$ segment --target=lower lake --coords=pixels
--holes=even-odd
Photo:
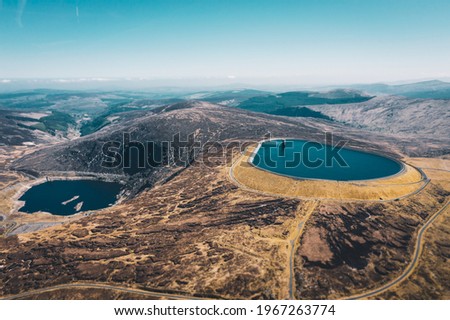
[[[24,201],[25,205],[20,210],[21,212],[32,213],[42,211],[64,216],[75,214],[82,211],[102,209],[112,205],[117,201],[117,197],[122,187],[120,183],[94,180],[57,180],[55,181],[50,181],[34,186],[26,192],[19,200]]]

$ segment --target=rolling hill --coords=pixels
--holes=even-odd
[[[307,117],[310,116],[321,118],[326,118],[325,116],[306,110],[304,106],[328,104],[338,104],[362,102],[370,100],[373,97],[351,90],[335,90],[328,92],[310,92],[304,91],[292,92],[288,92],[277,94],[272,94],[254,97],[241,102],[237,107],[241,109],[257,112],[269,113],[279,115]],[[297,108],[303,106],[303,108],[299,111],[294,111],[293,108]]]

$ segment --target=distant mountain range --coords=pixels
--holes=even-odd
[[[274,92],[311,91],[326,91],[355,90],[363,91],[371,95],[399,95],[412,98],[435,99],[450,99],[450,82],[435,80],[423,81],[404,84],[389,84],[383,83],[316,86],[307,87],[298,85],[253,85],[249,83],[228,83],[224,85],[212,80],[208,85],[193,80],[187,84],[176,80],[170,86],[166,80],[106,79],[92,78],[94,79],[0,79],[0,93],[23,92],[33,91],[37,93],[41,90],[47,92],[55,89],[68,93],[72,90],[78,91],[83,90],[88,95],[89,91],[116,92],[125,92],[141,95],[149,95],[153,98],[162,98],[183,97],[188,100],[193,99],[208,101],[214,103],[220,103],[236,99],[225,104],[229,105],[238,103],[255,96],[266,95]]]
[[[411,98],[434,99],[450,99],[450,83],[437,80],[432,80],[430,81],[426,81],[407,84],[395,85],[389,85],[381,83],[377,84],[357,85],[349,86],[355,89],[364,91],[365,92],[376,95],[384,94],[393,95],[398,95]]]

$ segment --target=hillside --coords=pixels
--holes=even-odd
[[[206,101],[212,103],[225,105],[232,106],[237,106],[244,101],[251,98],[261,96],[265,96],[269,94],[269,92],[251,89],[242,89],[238,90],[218,91],[210,91],[198,92],[182,96],[180,97],[189,100],[199,100]]]
[[[398,152],[419,155],[433,154],[446,151],[440,142],[432,137],[419,142],[408,139],[398,139],[381,133],[368,136],[363,131],[351,129],[341,124],[321,119],[286,117],[250,112],[244,110],[197,101],[177,103],[147,111],[131,111],[124,117],[95,133],[68,142],[43,149],[19,159],[14,164],[12,168],[29,172],[70,171],[127,175],[130,194],[134,194],[163,180],[168,178],[188,166],[203,149],[193,148],[193,137],[202,146],[209,141],[220,143],[230,142],[243,143],[247,141],[260,141],[269,131],[272,136],[287,136],[324,142],[324,131],[334,132],[335,140],[346,139],[349,146],[391,154]],[[115,150],[124,162],[123,156],[129,161],[125,165],[106,165],[102,162],[109,159],[102,151],[104,143],[117,143]],[[192,136],[185,148],[180,148],[180,154],[174,154],[172,150],[167,148],[165,142],[172,141],[178,133],[182,143]],[[154,153],[148,147],[139,152],[133,146],[133,141],[147,146],[148,142],[156,147]],[[151,156],[164,161],[158,163],[147,163]],[[385,143],[394,142],[398,149],[395,151]],[[129,133],[130,145],[124,142],[125,133]],[[167,166],[167,160],[175,158],[179,160]]]
[[[351,90],[335,90],[328,92],[307,92],[309,91],[288,92],[277,94],[273,94],[253,97],[244,101],[237,106],[239,108],[256,112],[271,113],[277,112],[278,115],[283,113],[277,110],[281,109],[311,105],[332,104],[355,103],[370,100],[372,97],[364,95],[359,92]],[[290,115],[289,112],[283,115]]]
[[[99,173],[122,174],[133,177],[133,181],[139,181],[140,177],[148,177],[139,183],[129,183],[135,188],[139,188],[143,185],[151,185],[160,179],[164,179],[190,163],[198,150],[181,148],[180,155],[176,155],[165,147],[164,142],[173,141],[174,135],[179,134],[181,142],[187,141],[189,136],[194,137],[202,145],[209,140],[220,143],[227,141],[244,142],[249,140],[256,141],[261,139],[269,132],[279,136],[285,134],[294,136],[300,133],[302,137],[317,140],[323,140],[323,135],[316,124],[287,119],[282,121],[277,117],[212,104],[205,102],[192,101],[174,104],[148,111],[138,111],[127,113],[127,116],[93,134],[82,137],[78,139],[44,149],[18,160],[14,165],[15,169],[39,172],[58,171],[93,172]],[[146,145],[149,141],[156,146],[155,150],[163,150],[162,154],[155,152],[155,157],[166,160],[179,156],[179,161],[168,167],[163,164],[149,165],[143,152],[138,153],[132,146],[133,143],[125,145],[124,140],[124,133],[130,133],[130,141],[137,141]],[[117,151],[121,154],[130,154],[130,161],[127,166],[107,167],[101,164],[107,157],[102,155],[103,145],[108,142],[116,142],[121,144]],[[187,145],[191,149],[193,144],[191,140]]]
[[[408,136],[427,137],[439,139],[448,143],[450,138],[450,100],[438,100],[410,99],[402,97],[388,96],[381,96],[362,103],[310,106],[309,108],[322,113],[330,117],[334,120],[356,127],[365,128],[372,131],[388,133],[404,136]]]
[[[397,85],[378,84],[358,85],[351,86],[354,88],[365,91],[366,92],[377,95],[381,94],[396,95],[412,98],[433,99],[450,99],[450,83],[437,80],[432,80],[426,81]]]

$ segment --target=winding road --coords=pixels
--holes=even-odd
[[[412,274],[419,262],[423,247],[423,237],[427,230],[436,219],[440,215],[448,208],[450,201],[447,201],[443,207],[432,215],[429,219],[419,230],[416,241],[412,261],[400,276],[380,287],[363,293],[343,298],[341,299],[348,300],[365,299],[377,295],[386,291],[397,285],[407,279]],[[229,169],[229,177],[236,185],[244,190],[268,196],[272,196],[286,198],[295,198],[305,200],[329,200],[327,199],[315,199],[309,198],[284,196],[280,194],[273,194],[251,189],[241,184],[234,176],[233,171],[247,151],[247,147]],[[343,202],[383,202],[394,201],[410,197],[421,192],[428,185],[431,180],[425,174],[422,169],[427,169],[431,170],[433,168],[420,168],[412,166],[420,171],[424,182],[422,186],[413,192],[396,199],[380,200],[346,200]],[[294,262],[295,244],[294,240],[290,240],[290,260],[289,291],[289,299],[295,299],[294,292],[295,283],[293,266]],[[308,220],[306,219],[297,226],[299,238],[304,223]],[[334,199],[335,202],[340,200]],[[440,170],[448,172],[448,170]]]
[[[198,297],[178,294],[174,294],[158,292],[126,287],[105,284],[91,283],[73,283],[67,284],[57,285],[45,288],[33,290],[13,295],[5,296],[0,298],[0,300],[5,300],[20,299],[29,297],[33,295],[48,292],[65,289],[82,288],[113,290],[123,292],[135,294],[145,295],[153,297],[165,298],[169,299],[178,300],[207,300],[207,298]]]
[[[348,300],[363,299],[375,296],[388,290],[394,286],[402,282],[408,278],[412,274],[419,262],[420,257],[423,249],[423,237],[426,231],[437,218],[441,214],[446,211],[450,203],[450,201],[448,201],[442,208],[432,215],[429,219],[419,230],[416,242],[412,260],[408,266],[400,276],[386,284],[376,289],[363,293],[348,297],[342,299]]]
[[[295,283],[294,264],[295,248],[296,248],[295,244],[299,237],[300,237],[302,228],[303,228],[304,223],[303,221],[298,224],[296,231],[296,234],[293,240],[289,240],[289,244],[290,248],[289,253],[289,299],[293,300],[294,299],[295,299],[294,293],[295,289]]]
[[[17,294],[0,297],[0,300],[20,299],[29,297],[38,294],[65,289],[82,288],[87,288],[108,290],[112,290],[134,294],[177,300],[184,300],[188,299],[197,300],[206,300],[210,298],[179,294],[165,293],[161,292],[99,283],[68,283],[29,291]],[[423,250],[424,236],[427,230],[438,217],[447,210],[450,201],[447,201],[443,207],[432,215],[424,225],[419,230],[416,241],[412,260],[403,273],[393,280],[378,288],[348,297],[341,298],[347,300],[364,299],[375,296],[388,290],[406,280],[414,271],[418,264]],[[306,217],[298,223],[292,237],[289,240],[289,299],[295,299],[294,294],[295,290],[294,260],[296,244],[300,237],[306,221],[307,221],[317,205],[317,201],[313,205],[309,210]],[[238,157],[238,159],[230,168],[229,175],[232,181],[243,189],[254,192],[270,196],[283,197],[281,194],[270,194],[253,190],[241,185],[233,176],[233,169],[238,164],[241,157]],[[423,190],[430,180],[427,179],[426,184],[412,194],[415,194]],[[307,200],[319,200],[317,199],[305,199]],[[374,201],[378,203],[384,201]]]
[[[317,207],[318,203],[317,201],[310,203],[311,208],[308,208],[307,214],[303,220],[299,222],[292,236],[289,240],[289,245],[290,249],[289,252],[289,299],[295,299],[295,280],[294,265],[295,253],[297,246],[299,240],[301,235],[306,221],[308,221],[314,210]]]

